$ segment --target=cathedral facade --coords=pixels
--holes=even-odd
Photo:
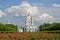
[[[37,32],[38,28],[35,26],[34,25],[34,21],[32,15],[31,16],[30,11],[27,11],[26,17],[25,20],[25,26],[22,27],[23,32]]]

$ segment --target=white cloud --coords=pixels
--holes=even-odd
[[[60,7],[60,4],[52,4],[53,7]]]
[[[56,18],[55,17],[59,17],[60,16],[59,14],[60,14],[60,4],[52,4],[53,7],[38,6],[38,5],[35,5],[35,6],[31,5],[28,2],[25,1],[23,2],[19,5],[18,6],[12,6],[6,9],[5,10],[7,13],[11,13],[14,14],[15,16],[25,16],[27,14],[27,10],[29,10],[32,16],[33,15],[36,21],[40,20],[39,21],[48,21],[49,20],[49,21]],[[52,15],[51,17],[50,15]],[[54,18],[52,16],[54,16]],[[59,7],[59,8],[56,8]],[[29,13],[29,12],[28,12]],[[43,13],[43,14],[42,13]],[[41,14],[42,14],[42,15]],[[50,14],[50,15],[49,15]]]
[[[21,16],[19,14],[15,14],[16,17]]]
[[[0,9],[0,18],[1,18],[7,15],[4,11],[3,13]]]
[[[43,13],[43,14],[39,16],[40,21],[45,22],[52,21],[53,19],[53,17],[46,13]]]
[[[25,1],[20,4],[22,5],[15,6],[11,6],[11,7],[6,9],[5,11],[9,13],[14,13],[16,17],[17,16],[25,16],[27,12],[27,10],[29,10],[31,14],[32,15],[36,15],[38,11],[37,6],[32,6],[27,2]]]

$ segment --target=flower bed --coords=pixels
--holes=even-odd
[[[4,34],[0,34],[0,40],[60,40],[60,34],[55,34],[57,33],[52,34],[48,33],[27,33],[21,32],[23,33],[10,33]]]

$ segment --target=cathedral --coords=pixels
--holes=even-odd
[[[35,26],[34,25],[34,21],[32,15],[31,16],[30,11],[27,11],[26,17],[25,20],[25,26],[22,26],[20,30],[20,32],[37,32],[38,30],[39,29]]]

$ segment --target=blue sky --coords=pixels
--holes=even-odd
[[[0,0],[0,23],[8,23],[9,20],[11,23],[14,23],[18,25],[21,26],[22,24],[24,24],[25,21],[24,19],[26,18],[23,16],[22,15],[26,15],[23,13],[24,11],[23,10],[25,10],[25,9],[23,9],[23,8],[25,8],[25,5],[27,9],[27,6],[31,8],[32,7],[32,10],[34,10],[34,12],[32,13],[34,15],[34,18],[37,18],[35,19],[35,24],[39,26],[39,24],[43,23],[43,22],[47,22],[47,20],[49,21],[53,21],[53,22],[60,22],[59,20],[60,20],[59,17],[60,17],[60,0]],[[20,14],[19,14],[19,11],[22,11],[22,12],[20,12]],[[28,2],[24,4],[24,2]],[[23,7],[23,8],[19,8],[19,7]],[[44,18],[47,18],[46,20]],[[26,5],[28,5],[26,6]],[[37,10],[39,10],[37,11]],[[34,13],[36,13],[34,14]],[[39,15],[37,16],[37,15]],[[21,6],[22,5],[22,6]],[[14,7],[15,6],[15,7]],[[16,8],[17,8],[17,9]],[[36,8],[36,9],[35,9]],[[15,9],[16,9],[16,10]],[[23,9],[23,10],[22,9]],[[11,11],[12,10],[12,11]],[[17,10],[18,10],[18,11]],[[36,12],[35,12],[36,11]],[[48,18],[47,17],[48,17]],[[50,18],[50,19],[49,19]]]
[[[49,6],[54,3],[60,4],[60,0],[0,0],[0,10],[14,5],[18,5],[21,4],[22,1],[27,1],[32,4],[32,3],[43,4],[45,6]]]

